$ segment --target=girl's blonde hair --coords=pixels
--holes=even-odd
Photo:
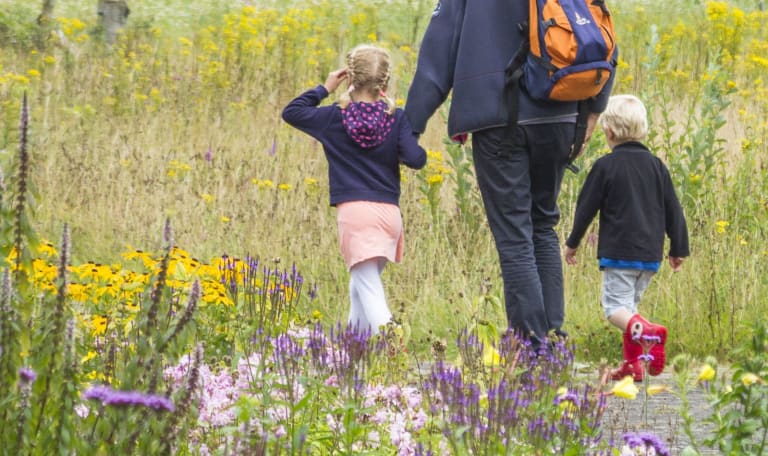
[[[350,91],[355,90],[364,90],[385,101],[388,107],[387,114],[393,114],[395,110],[395,103],[384,93],[388,86],[390,78],[390,55],[385,49],[371,45],[359,45],[351,50],[346,57],[348,79],[350,83],[350,90],[340,96],[339,106],[344,109],[351,103]]]
[[[617,143],[629,141],[641,141],[646,137],[648,130],[647,112],[645,107],[641,100],[635,96],[631,95],[615,95],[610,97],[606,108],[600,118],[600,123],[603,128],[611,131]]]

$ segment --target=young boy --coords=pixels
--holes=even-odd
[[[648,373],[653,376],[660,374],[664,369],[667,328],[649,322],[637,313],[639,300],[662,262],[665,234],[670,238],[669,263],[673,271],[680,271],[684,258],[689,255],[688,233],[685,219],[668,170],[662,161],[651,153],[641,141],[646,137],[648,129],[646,109],[637,97],[630,95],[617,95],[610,98],[606,109],[599,119],[612,152],[598,159],[594,164],[579,194],[572,231],[566,242],[564,254],[566,263],[573,265],[579,243],[595,216],[599,212],[598,260],[603,275],[602,305],[609,322],[624,332],[623,364],[612,372],[612,379],[619,380],[630,374],[638,382],[644,377],[644,361],[648,361]]]

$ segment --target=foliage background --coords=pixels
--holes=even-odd
[[[347,275],[337,247],[334,209],[328,207],[326,164],[318,145],[280,121],[280,110],[294,95],[320,82],[341,63],[344,51],[361,42],[375,42],[391,49],[396,66],[391,94],[402,102],[416,62],[419,39],[433,7],[432,1],[261,1],[131,2],[130,24],[116,46],[108,49],[99,42],[94,2],[60,2],[55,12],[57,33],[35,46],[37,4],[2,0],[0,11],[0,157],[6,174],[17,147],[19,102],[26,91],[31,109],[30,153],[36,198],[33,220],[40,237],[57,240],[65,222],[71,229],[73,263],[116,264],[122,251],[134,249],[158,251],[165,218],[173,220],[176,243],[202,262],[225,253],[244,257],[247,253],[277,267],[295,263],[307,279],[318,284],[318,299],[304,302],[299,310],[308,316],[317,310],[327,326],[347,316]],[[670,351],[727,357],[729,347],[748,336],[744,321],[763,319],[767,309],[766,238],[768,191],[766,176],[766,80],[768,39],[759,2],[646,1],[611,4],[622,48],[616,91],[640,94],[652,111],[650,144],[673,170],[688,218],[693,254],[679,274],[663,267],[640,305],[647,316],[670,327]],[[391,305],[409,325],[415,342],[431,336],[451,340],[472,320],[504,328],[497,258],[472,179],[469,151],[444,142],[444,109],[435,116],[422,142],[430,151],[430,165],[420,173],[405,172],[401,205],[407,229],[405,263],[387,268],[384,280]],[[600,276],[594,261],[594,247],[585,244],[578,267],[566,268],[567,326],[585,360],[620,358],[620,337],[603,320],[599,305]],[[566,177],[561,198],[561,236],[568,231],[576,196],[586,172]],[[583,170],[608,149],[598,134],[580,163]]]

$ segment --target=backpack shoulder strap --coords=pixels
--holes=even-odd
[[[508,111],[508,125],[515,126],[517,123],[517,119],[519,108],[519,99],[520,81],[523,75],[523,65],[528,55],[530,47],[530,42],[528,32],[528,23],[524,22],[517,25],[518,29],[522,35],[523,39],[520,46],[505,68],[505,95]]]
[[[566,168],[577,174],[580,169],[573,163],[580,152],[585,142],[588,120],[590,112],[587,100],[578,101],[578,113],[576,123],[576,130],[573,145],[568,158],[568,162]]]

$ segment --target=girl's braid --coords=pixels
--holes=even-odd
[[[348,76],[350,83],[350,90],[341,96],[340,104],[343,109],[350,103],[350,93],[355,90],[366,90],[383,99],[388,106],[388,114],[394,113],[395,103],[383,93],[389,82],[391,71],[388,52],[384,49],[368,45],[361,45],[349,52],[346,57]]]

